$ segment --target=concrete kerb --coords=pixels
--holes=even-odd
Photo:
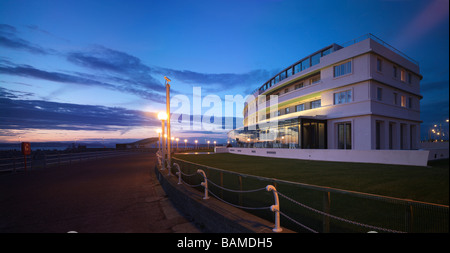
[[[177,185],[177,180],[175,176],[168,176],[161,173],[155,165],[155,172],[162,187],[175,207],[182,213],[187,216],[192,217],[194,222],[206,232],[215,233],[274,233],[272,231],[274,224],[256,216],[222,202],[214,198],[203,200],[203,193],[184,185]],[[284,228],[282,233],[294,233],[294,231]]]

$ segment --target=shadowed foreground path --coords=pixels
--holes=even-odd
[[[0,232],[36,232],[65,233],[69,231],[76,231],[80,233],[106,233],[111,232],[120,233],[124,232],[139,233],[201,232],[184,217],[179,214],[167,198],[154,174],[155,155],[148,153],[131,154],[83,162],[21,173],[0,175]]]

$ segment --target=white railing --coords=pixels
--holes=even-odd
[[[204,187],[204,195],[203,199],[205,200],[209,199],[209,194],[213,195],[217,199],[227,204],[237,208],[252,210],[257,210],[270,209],[275,215],[275,222],[273,230],[275,232],[281,232],[282,230],[280,222],[280,214],[284,217],[296,224],[309,231],[315,233],[319,232],[305,225],[282,212],[280,208],[279,196],[280,196],[290,201],[298,206],[329,218],[354,225],[363,227],[367,229],[378,231],[394,233],[405,233],[405,232],[366,224],[354,221],[333,215],[330,214],[311,207],[300,202],[280,192],[272,185],[265,186],[267,187],[250,190],[237,190],[225,188],[215,183],[207,178],[206,174],[202,169],[198,169],[197,173],[189,174],[184,173],[181,167],[178,163],[174,163],[173,167],[177,169],[176,175],[178,176],[178,184],[183,184],[192,187],[197,187],[201,186]],[[215,194],[208,188],[208,184],[211,184],[220,189],[223,190],[236,193],[251,193],[261,191],[273,192],[274,196],[274,205],[266,207],[252,207],[233,204],[221,198]],[[187,177],[192,177],[201,175],[204,181],[199,184],[193,185],[184,181],[182,176]]]

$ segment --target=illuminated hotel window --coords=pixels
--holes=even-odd
[[[321,107],[321,100],[319,100],[321,99],[310,102],[311,107],[309,108],[313,109],[316,108]]]
[[[298,89],[303,87],[304,86],[303,82],[299,84],[297,84],[295,85],[295,89]]]
[[[405,82],[406,79],[406,75],[405,77],[406,73],[404,69],[402,69],[401,72],[401,81]]]
[[[316,83],[320,82],[320,75],[315,75],[317,76],[312,77],[310,81],[310,83],[311,85]]]
[[[300,104],[296,106],[295,109],[296,112],[303,111],[304,109],[304,104]]]
[[[405,96],[401,96],[401,105],[402,107],[406,107],[406,97]]]
[[[338,147],[336,148],[341,149],[350,149],[352,148],[351,141],[351,123],[339,123],[341,124],[337,124],[337,127]]]

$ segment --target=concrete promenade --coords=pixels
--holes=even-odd
[[[81,162],[68,165],[56,166],[38,170],[0,175],[0,233],[65,233],[71,231],[75,231],[79,233],[195,233],[201,231],[175,209],[164,192],[154,174],[155,155],[150,153],[135,153],[125,155]]]

